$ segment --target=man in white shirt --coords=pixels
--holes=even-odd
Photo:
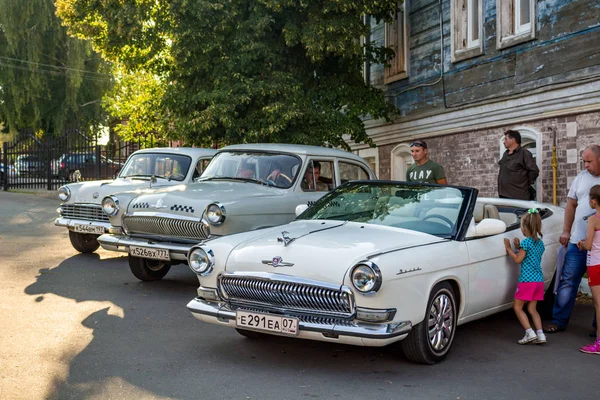
[[[552,323],[544,327],[544,332],[553,333],[565,330],[569,321],[570,316],[573,309],[581,280],[586,270],[586,251],[578,249],[577,242],[586,238],[587,219],[594,211],[589,204],[589,192],[592,186],[600,183],[600,145],[588,145],[582,154],[585,170],[579,173],[573,182],[569,191],[564,218],[563,231],[560,237],[560,244],[568,246],[558,288],[555,299],[552,316]]]

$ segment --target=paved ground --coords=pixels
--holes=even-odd
[[[523,335],[516,319],[510,311],[459,327],[454,347],[445,362],[434,366],[413,365],[393,348],[371,349],[279,338],[262,341],[251,341],[240,336],[234,331],[200,323],[186,310],[185,305],[195,294],[197,279],[186,267],[176,266],[162,282],[140,283],[129,272],[125,257],[102,251],[92,255],[79,255],[71,247],[65,230],[52,226],[58,201],[30,194],[0,192],[0,399],[242,399],[368,399],[598,399],[597,378],[600,371],[600,357],[578,353],[578,346],[589,341],[587,334],[592,311],[590,305],[578,305],[568,331],[550,337],[547,346],[519,346],[514,342]]]

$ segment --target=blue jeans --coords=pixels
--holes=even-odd
[[[586,258],[587,252],[579,250],[576,244],[569,243],[565,256],[561,277],[554,303],[553,312],[553,318],[552,322],[562,328],[566,328],[575,303],[580,283],[583,276],[586,271]]]

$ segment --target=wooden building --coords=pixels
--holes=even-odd
[[[406,167],[412,163],[408,144],[417,137],[427,141],[432,159],[444,166],[449,183],[478,187],[481,196],[497,196],[498,161],[504,150],[502,143],[504,130],[515,129],[521,132],[524,146],[534,154],[541,172],[537,184],[538,201],[553,202],[552,153],[556,147],[558,203],[564,203],[571,182],[582,168],[580,153],[587,144],[600,143],[600,0],[407,0],[400,5],[394,23],[386,24],[371,22],[372,32],[368,39],[391,46],[397,54],[391,65],[365,65],[365,77],[371,84],[384,90],[389,100],[397,106],[400,115],[391,123],[369,119],[364,123],[377,148],[351,143],[351,148],[375,165],[379,178],[404,180]]]

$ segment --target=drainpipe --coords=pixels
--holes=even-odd
[[[552,169],[553,193],[553,204],[557,206],[557,167],[556,142],[556,130],[553,126],[552,131],[553,129],[553,138],[552,157],[552,161],[551,165]]]

